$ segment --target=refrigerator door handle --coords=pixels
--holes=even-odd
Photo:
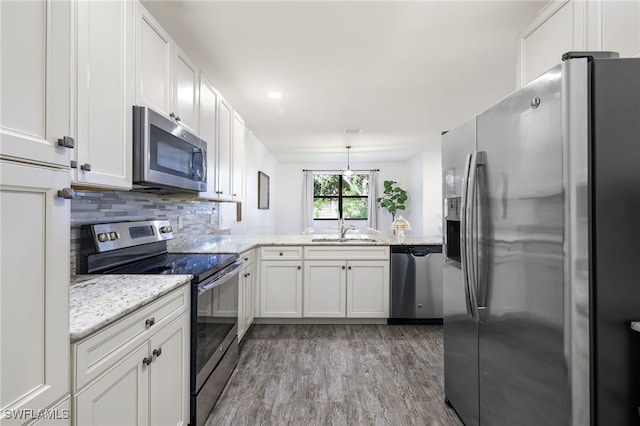
[[[479,150],[476,157],[475,165],[477,172],[475,177],[474,184],[478,191],[476,208],[477,206],[478,210],[476,217],[478,221],[475,233],[476,242],[474,245],[476,251],[473,258],[477,262],[476,277],[476,304],[479,315],[479,320],[484,320],[488,287],[488,278],[487,274],[488,270],[488,259],[486,251],[486,245],[484,242],[487,236],[489,223],[488,204],[488,192],[486,176],[486,171],[485,152]]]
[[[475,150],[471,155],[471,159],[469,167],[469,174],[465,208],[466,224],[464,232],[466,241],[465,247],[467,264],[468,290],[470,298],[471,314],[477,320],[479,320],[478,304],[477,299],[478,284],[477,233],[477,173],[479,164],[478,160],[484,158],[483,153]]]
[[[468,243],[467,236],[468,238],[467,229],[468,223],[467,212],[469,181],[469,176],[473,154],[468,154],[466,158],[463,178],[462,183],[461,209],[460,212],[460,243],[461,267],[463,279],[465,295],[466,308],[467,314],[474,315],[474,311],[471,298],[471,294],[469,284],[469,271],[467,255],[468,252],[466,248]]]

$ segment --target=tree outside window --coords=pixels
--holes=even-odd
[[[314,220],[335,220],[341,218],[352,220],[368,220],[369,174],[355,174],[347,178],[344,177],[340,174],[314,174],[314,212],[313,216]]]

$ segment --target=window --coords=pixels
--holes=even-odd
[[[340,174],[314,174],[314,207],[313,216],[314,220],[335,220],[341,218],[353,220],[368,220],[369,174],[355,174],[347,179]]]

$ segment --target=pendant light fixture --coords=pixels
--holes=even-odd
[[[349,153],[350,153],[351,146],[346,146],[348,156],[348,160],[347,169],[343,171],[342,175],[346,178],[351,177],[355,173],[354,171],[350,169],[350,157]]]

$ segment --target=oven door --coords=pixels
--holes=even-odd
[[[192,352],[191,393],[197,394],[211,373],[224,355],[227,349],[237,335],[238,319],[238,300],[239,270],[242,264],[241,262],[235,262],[208,280],[193,286],[194,292],[192,296]]]

